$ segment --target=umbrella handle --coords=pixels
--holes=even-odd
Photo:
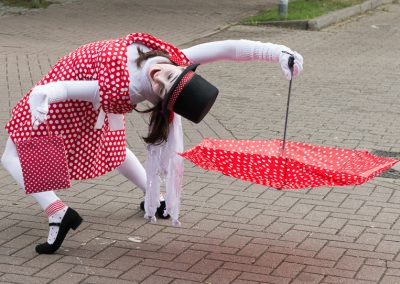
[[[290,102],[291,88],[293,75],[294,63],[295,58],[294,58],[293,54],[291,54],[285,51],[281,51],[288,54],[290,54],[288,61],[288,66],[290,70],[291,74],[291,78],[290,78],[288,95],[287,104],[286,115],[285,119],[284,134],[282,146],[282,157],[284,154],[286,139],[287,127],[289,110]]]
[[[294,54],[290,53],[286,51],[282,51],[282,53],[285,53],[290,55],[288,59],[288,66],[291,72],[291,76],[292,74],[293,76],[294,59],[295,61]]]
[[[295,59],[293,55],[291,54],[288,60],[288,66],[291,72],[291,75],[293,75],[294,61]]]

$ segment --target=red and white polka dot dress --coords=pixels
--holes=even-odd
[[[154,50],[162,50],[168,53],[172,61],[180,65],[186,65],[190,63],[186,57],[179,49],[148,34],[134,33],[118,39],[100,41],[84,45],[60,59],[50,71],[37,85],[42,85],[52,82],[70,80],[98,80],[99,86],[101,108],[107,113],[125,114],[132,111],[133,107],[130,102],[129,89],[129,76],[127,64],[127,47],[133,43],[141,43]],[[50,105],[48,116],[48,124],[51,134],[63,136],[67,154],[68,166],[71,179],[76,180],[93,178],[104,174],[118,167],[124,160],[126,156],[125,130],[110,131],[107,115],[101,129],[94,129],[100,110],[95,110],[92,103],[78,100],[66,100],[68,101],[54,103]],[[45,124],[41,124],[37,130],[33,130],[31,124],[31,116],[28,101],[31,89],[19,102],[12,111],[12,117],[5,127],[14,143],[26,140],[35,137],[42,137],[48,135]]]

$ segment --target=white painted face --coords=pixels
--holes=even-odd
[[[148,71],[148,75],[153,92],[158,95],[162,99],[166,95],[178,77],[183,71],[184,67],[177,66],[167,63],[158,63],[151,66]]]

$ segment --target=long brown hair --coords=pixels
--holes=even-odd
[[[163,110],[163,100],[161,100],[153,107],[149,108],[145,110],[134,110],[140,113],[150,113],[149,131],[147,137],[142,137],[144,141],[148,144],[152,144],[157,145],[161,144],[167,141],[169,130],[169,111],[165,112]],[[135,62],[139,68],[143,62],[148,59],[153,57],[160,56],[164,57],[169,58],[168,54],[160,50],[151,51],[147,52],[143,52],[139,47],[138,52],[139,55]]]

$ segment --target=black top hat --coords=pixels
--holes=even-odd
[[[215,101],[219,92],[216,87],[194,72],[199,64],[194,64],[187,67],[179,76],[169,91],[165,96],[164,105],[164,114],[168,114],[168,111],[172,111],[193,122],[198,123],[204,118],[211,108]]]

